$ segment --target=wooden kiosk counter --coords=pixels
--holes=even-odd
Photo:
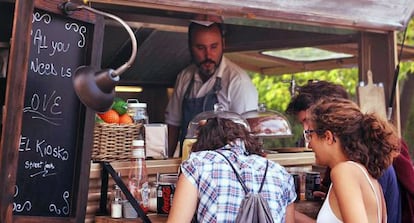
[[[98,223],[121,222],[141,222],[141,219],[116,220],[106,216],[96,216],[99,209],[99,205],[101,193],[101,174],[102,168],[99,163],[91,163],[90,176],[87,209],[85,222],[90,223],[94,222]],[[268,159],[278,163],[290,170],[303,172],[312,170],[312,167],[315,161],[314,152],[301,152],[299,153],[284,153],[268,154]],[[157,160],[146,160],[148,173],[151,181],[155,181],[157,173],[165,174],[166,173],[177,173],[182,159],[176,158],[175,159]],[[129,167],[129,162],[125,161],[116,161],[111,163],[114,169],[121,174],[122,179],[126,182],[126,178],[128,177]],[[166,216],[159,216],[156,214],[148,214],[149,218],[154,222],[166,222]],[[114,186],[114,180],[109,179],[108,193]]]
[[[142,86],[145,90],[142,95],[148,104],[149,117],[162,117],[168,94],[179,71],[191,61],[187,46],[187,27],[190,20],[200,15],[222,16],[226,25],[226,55],[255,72],[271,75],[348,67],[358,67],[358,81],[366,81],[368,70],[372,71],[374,83],[383,83],[385,96],[392,109],[391,120],[401,133],[400,105],[398,84],[393,86],[397,57],[396,31],[405,29],[414,11],[414,5],[409,1],[387,0],[367,0],[351,1],[347,4],[340,0],[300,1],[286,1],[282,0],[264,1],[241,0],[237,1],[154,0],[32,0],[0,0],[0,119],[0,223],[74,223],[93,222],[99,206],[101,178],[99,164],[90,162],[96,112],[83,104],[76,95],[71,76],[78,68],[85,65],[97,68],[112,68],[122,64],[125,55],[117,53],[125,50],[130,55],[128,41],[112,22],[108,21],[101,15],[87,11],[67,11],[65,6],[67,2],[83,4],[115,14],[133,24],[140,48],[135,64],[122,77],[122,84]],[[305,63],[276,58],[270,59],[261,54],[264,50],[293,49],[299,47],[313,47],[335,49],[353,57]],[[315,158],[312,152],[273,154],[268,158],[290,168],[311,168]],[[179,159],[148,161],[149,174],[176,173],[180,163]],[[114,162],[112,166],[126,178],[128,170],[128,162]],[[405,47],[402,56],[403,60],[412,59],[414,54]],[[160,123],[164,121],[149,118],[151,123]],[[355,11],[360,15],[356,20]]]

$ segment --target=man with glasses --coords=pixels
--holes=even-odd
[[[306,119],[306,112],[309,107],[314,104],[320,99],[325,97],[329,97],[349,99],[349,96],[346,90],[340,85],[324,81],[318,81],[316,82],[312,81],[300,88],[295,96],[293,97],[286,110],[286,114],[294,115],[304,128],[303,141],[299,143],[299,146],[307,146],[311,138],[314,131],[310,129]],[[379,181],[382,187],[387,207],[387,214],[388,222],[394,222],[398,223],[401,222],[401,203],[399,187],[395,171],[392,165],[390,166],[379,179]],[[328,167],[321,182],[321,191],[314,192],[314,196],[325,197],[330,184],[331,184],[330,174],[330,170]],[[312,222],[314,220],[300,213],[296,212],[296,222]]]

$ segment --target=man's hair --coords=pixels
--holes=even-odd
[[[325,81],[313,81],[303,86],[298,90],[296,95],[293,97],[286,110],[286,113],[289,114],[295,115],[302,111],[307,110],[310,106],[314,104],[319,100],[325,97],[341,98],[345,99],[349,99],[349,95],[343,86],[329,82]]]
[[[205,29],[210,29],[214,27],[218,27],[220,31],[222,38],[224,38],[224,25],[221,23],[212,23],[211,25],[207,26],[195,22],[191,22],[189,25],[188,30],[188,46],[191,47],[191,42],[194,35],[195,31]]]

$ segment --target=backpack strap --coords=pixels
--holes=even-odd
[[[230,160],[222,153],[216,150],[215,152],[219,153],[222,157],[223,156],[230,165],[234,172],[238,180],[242,186],[245,192],[246,195],[247,193],[248,195],[249,191],[243,180],[236,170],[234,166],[232,164]],[[268,168],[268,159],[266,162],[266,167],[263,179],[262,180],[258,193],[261,193],[261,191],[263,187],[267,172]]]
[[[259,189],[258,193],[261,193],[264,183],[264,182],[266,178],[268,167],[269,162],[270,161],[266,160],[266,166],[264,175],[262,180],[261,185]]]

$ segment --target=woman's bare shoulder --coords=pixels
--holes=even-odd
[[[347,162],[343,162],[339,163],[332,168],[331,173],[331,178],[336,178],[339,180],[346,180],[348,176],[349,177],[354,177],[358,175],[360,171],[358,166],[356,165],[360,165],[360,164],[350,161],[352,162],[348,161]]]

